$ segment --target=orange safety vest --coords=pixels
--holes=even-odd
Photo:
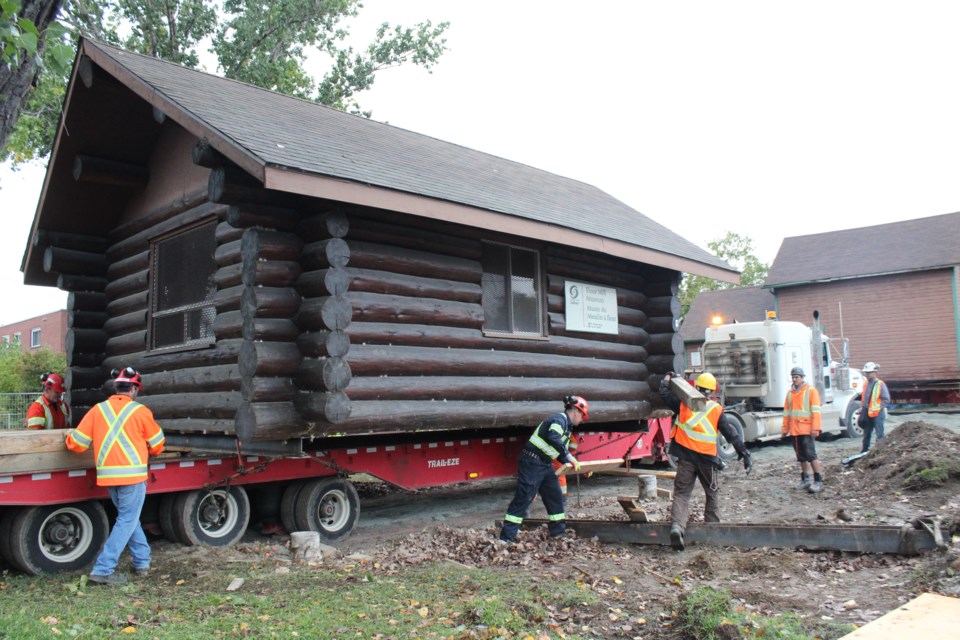
[[[671,439],[680,445],[697,453],[709,456],[718,456],[717,443],[718,425],[723,409],[717,402],[708,401],[704,410],[700,411],[694,411],[682,403],[671,433]]]
[[[794,436],[803,435],[808,435],[821,432],[821,404],[818,390],[805,382],[800,388],[795,390],[791,387],[788,391],[785,401],[782,428],[782,433]]]
[[[862,406],[867,406],[867,413],[870,418],[876,417],[880,412],[882,408],[881,388],[884,383],[878,377],[872,388],[868,405],[866,396],[869,383],[864,387],[862,394],[861,401]]]
[[[44,429],[58,429],[70,427],[70,412],[69,407],[65,401],[61,401],[56,411],[51,407],[45,396],[41,395],[29,406],[26,418],[26,428],[39,430]]]
[[[148,479],[148,455],[157,455],[163,451],[165,438],[150,409],[134,401],[128,396],[117,394],[88,411],[77,427],[66,436],[66,447],[72,451],[81,453],[93,445],[96,463],[98,486],[112,486],[137,484]]]

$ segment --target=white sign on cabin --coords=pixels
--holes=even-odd
[[[565,281],[565,312],[566,330],[618,335],[619,329],[616,289],[572,281]]]

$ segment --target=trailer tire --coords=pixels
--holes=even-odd
[[[717,443],[718,457],[725,462],[729,462],[736,459],[738,455],[736,450],[718,430],[717,439]],[[744,431],[742,421],[739,415],[729,411],[727,414],[729,424],[733,425],[739,436],[742,443],[744,440]]]
[[[176,533],[187,545],[222,546],[229,546],[238,541],[246,530],[250,517],[250,503],[245,489],[240,486],[234,486],[227,489],[217,489],[210,491],[199,489],[183,493],[174,501],[173,523]]]
[[[285,488],[281,499],[280,510],[280,517],[282,525],[287,532],[293,532],[299,530],[296,519],[296,502],[299,495],[304,486],[308,482],[305,480],[299,480],[289,483]]]
[[[338,478],[323,478],[308,481],[301,489],[296,499],[296,519],[297,531],[317,531],[323,539],[330,541],[343,540],[350,535],[358,519],[360,507],[358,494],[353,484],[346,479]]]
[[[857,424],[857,420],[861,407],[861,401],[857,400],[851,400],[847,408],[845,419],[845,432],[848,438],[855,439],[862,438],[863,434],[862,428]]]
[[[105,510],[99,501],[91,500],[73,504],[21,507],[14,513],[8,513],[3,523],[4,547],[5,557],[12,566],[29,574],[53,573],[81,569],[92,563],[108,535],[109,523]]]
[[[188,544],[188,542],[180,537],[175,526],[175,513],[177,513],[178,508],[176,504],[177,500],[183,498],[183,493],[169,493],[161,495],[158,509],[158,523],[162,532],[164,537],[171,542],[179,544]]]

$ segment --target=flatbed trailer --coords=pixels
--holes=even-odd
[[[516,459],[526,439],[522,432],[504,432],[496,434],[433,432],[394,440],[346,439],[334,446],[302,450],[316,443],[298,442],[296,451],[277,446],[276,454],[217,454],[187,451],[151,459],[142,523],[173,541],[188,545],[227,546],[241,538],[254,514],[281,522],[287,531],[314,530],[330,543],[349,537],[361,512],[358,493],[349,476],[363,473],[407,490],[459,484],[512,476],[516,471]],[[109,531],[107,490],[96,485],[96,471],[88,467],[3,474],[0,466],[0,557],[14,568],[33,574],[81,569],[92,562]],[[667,461],[670,418],[644,420],[637,432],[582,432],[578,458],[584,461],[622,459],[627,467]],[[173,448],[178,448],[176,435],[169,436]]]

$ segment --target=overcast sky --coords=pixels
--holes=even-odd
[[[449,21],[448,50],[431,75],[418,68],[388,70],[378,76],[374,89],[359,98],[375,119],[593,184],[701,246],[731,230],[753,239],[759,259],[772,263],[783,238],[960,211],[960,38],[960,2],[813,1],[683,2],[524,0],[367,0],[353,31],[358,40],[368,39],[379,22]],[[63,307],[67,298],[61,291],[23,287],[19,268],[42,181],[42,169],[0,173],[0,205],[8,231],[0,236],[0,325]]]

